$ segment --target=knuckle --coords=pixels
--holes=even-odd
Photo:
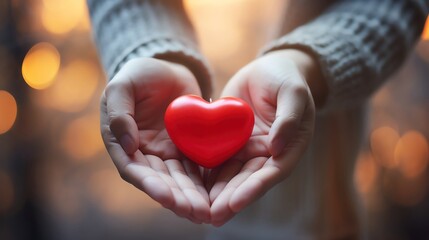
[[[306,96],[308,95],[308,91],[307,87],[303,84],[299,84],[295,83],[296,84],[291,84],[289,87],[292,94],[296,96]]]
[[[129,179],[127,175],[124,170],[118,169],[118,172],[121,179],[126,182],[129,182]]]
[[[115,78],[111,81],[112,83],[117,82],[150,82],[162,80],[166,81],[176,78],[177,71],[175,71],[173,64],[165,60],[152,58],[134,58],[136,59],[129,60],[122,68]]]
[[[293,128],[298,128],[300,124],[301,119],[299,115],[296,113],[290,113],[289,115],[285,116],[279,116],[278,119],[279,122],[282,127]]]
[[[124,67],[135,66],[133,65],[144,66],[158,66],[161,61],[161,60],[153,58],[147,57],[141,57],[139,58],[134,58],[130,60],[125,63]]]
[[[171,71],[171,67],[163,60],[152,58],[136,58],[138,59],[133,59],[126,63],[125,67],[136,68],[143,68],[146,70],[141,72],[144,74],[155,74],[153,73],[159,74],[167,72],[167,73]]]
[[[117,91],[121,88],[123,87],[123,83],[120,82],[122,81],[116,80],[115,79],[111,81],[106,85],[104,92],[104,98],[108,99],[110,95],[111,96],[112,93]]]
[[[126,132],[127,132],[127,125],[128,123],[127,116],[123,114],[124,115],[111,115],[109,118],[109,128],[111,132],[112,132],[114,136],[119,137]]]
[[[127,121],[127,115],[125,114],[116,114],[112,113],[109,118],[110,120],[110,128],[118,126],[119,127],[123,126]]]
[[[285,123],[288,125],[293,127],[294,128],[298,128],[300,126],[300,122],[301,120],[297,113],[292,113],[292,114],[288,116],[285,120]]]

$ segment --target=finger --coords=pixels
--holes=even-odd
[[[216,182],[216,180],[221,172],[221,167],[217,167],[219,168],[209,169],[203,169],[202,175],[203,173],[204,179],[205,187],[209,195],[212,189]],[[211,203],[210,198],[210,194],[209,196],[209,203]]]
[[[257,134],[252,134],[248,141],[245,145],[234,157],[234,158],[241,159],[251,159],[264,156],[265,157],[269,157],[270,153],[267,151],[268,147],[268,137],[269,136],[264,133],[261,133]]]
[[[211,202],[213,202],[229,181],[238,173],[239,173],[245,163],[246,162],[239,159],[251,159],[259,157],[269,157],[269,153],[267,151],[267,135],[260,134],[262,135],[256,135],[251,137],[243,148],[231,159],[224,164],[217,168],[211,169],[206,183],[206,187],[209,191],[209,195]]]
[[[258,199],[278,183],[289,176],[307,147],[307,140],[303,140],[304,136],[297,136],[299,140],[293,143],[289,143],[284,151],[278,156],[269,158],[264,164],[262,168],[253,173],[238,186],[232,194],[229,204],[232,211],[237,212],[244,208],[251,203]],[[306,111],[306,114],[312,111]]]
[[[269,137],[270,141],[269,148],[270,153],[274,156],[281,154],[290,139],[293,139],[299,129],[302,118],[308,99],[308,90],[306,86],[307,85],[294,83],[288,84],[284,82],[280,87],[277,98],[277,102],[276,117],[269,132]]]
[[[192,206],[189,200],[182,190],[177,187],[172,187],[171,190],[172,190],[175,201],[175,205],[174,206],[169,208],[170,210],[174,212],[177,216],[190,219],[192,216]]]
[[[190,161],[186,160],[185,159],[182,163],[186,172],[188,176],[195,185],[195,186],[197,190],[208,204],[210,204],[208,192],[206,188],[205,187],[202,177],[200,173],[200,167]]]
[[[264,167],[251,175],[244,181],[235,190],[231,195],[230,201],[229,203],[230,207],[233,212],[238,212],[240,211],[251,203],[258,199],[267,192],[270,188],[276,184],[280,175],[279,169],[274,167]]]
[[[158,202],[164,207],[171,210],[177,215],[181,217],[188,217],[190,214],[190,205],[186,198],[171,179],[168,176],[168,170],[152,155],[144,156],[141,152],[137,151],[134,155],[135,159],[131,159],[132,163],[126,165],[123,170],[120,170],[121,176],[127,181],[150,196],[153,199]],[[122,151],[123,155],[127,156],[119,145],[116,145],[117,150]]]
[[[210,180],[214,182],[212,187],[211,188],[209,195],[210,202],[214,203],[214,201],[224,189],[229,182],[233,178],[239,173],[242,168],[244,164],[244,163],[238,160],[239,159],[232,159],[220,167],[216,174],[217,174],[216,179],[212,180]]]
[[[105,94],[107,109],[107,115],[109,122],[110,129],[127,154],[131,154],[137,151],[139,143],[138,136],[138,129],[134,117],[135,102],[134,97],[134,90],[130,79],[120,73],[106,86]]]
[[[238,187],[249,177],[256,171],[262,167],[266,161],[265,157],[250,159],[242,168],[239,173],[234,176],[226,185],[214,200],[212,204],[211,215],[212,219],[212,223],[217,224],[222,224],[238,212],[231,208],[230,202],[231,198]]]
[[[196,224],[200,224],[204,223],[200,220],[191,215],[191,216],[188,217],[188,219],[192,222]]]
[[[165,207],[168,208],[175,205],[173,193],[170,186],[166,182],[160,178],[158,173],[153,170],[149,165],[147,160],[141,152],[137,152],[131,156],[127,155],[123,150],[119,144],[113,144],[108,149],[109,153],[119,172],[122,178],[147,194],[153,199]]]
[[[119,144],[111,140],[115,138],[114,137],[111,132],[104,128],[103,135],[103,139],[110,156],[118,171],[122,178],[150,196],[153,199],[158,202],[163,206],[167,208],[170,208],[175,205],[174,201],[175,201],[173,193],[170,186],[162,179],[160,178],[159,174],[152,169],[148,160],[140,151],[138,151],[131,155],[127,155]],[[100,127],[105,128],[109,128],[104,124]],[[102,114],[104,114],[103,110],[102,106]]]
[[[105,134],[106,136],[109,132],[110,134],[110,127],[102,129],[104,128],[102,127],[109,126],[109,121],[107,111],[107,100],[105,94],[105,90],[102,94],[100,102],[100,123],[101,129],[100,129],[102,134],[103,140],[107,139],[107,136],[105,139]],[[107,143],[106,141],[105,143]]]
[[[146,155],[151,168],[155,171],[158,175],[170,188],[173,194],[174,201],[172,205],[167,207],[179,216],[189,218],[192,213],[192,206],[188,198],[184,194],[177,182],[171,175],[169,168],[166,164],[167,161],[164,161],[156,156],[150,155]]]
[[[236,213],[230,208],[229,204],[230,196],[231,198],[233,192],[232,191],[228,191],[219,196],[216,201],[212,204],[211,209],[211,223],[213,226],[220,227],[233,217]]]
[[[173,179],[177,185],[180,190],[187,199],[190,204],[191,208],[190,215],[195,219],[201,222],[209,222],[210,218],[210,207],[208,203],[200,193],[197,189],[194,183],[188,176],[180,161],[176,160],[165,160],[165,164],[168,169],[170,175]]]

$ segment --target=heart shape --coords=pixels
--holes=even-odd
[[[231,157],[243,147],[251,135],[254,124],[254,115],[252,110],[248,104],[240,99],[232,97],[225,97],[210,103],[197,96],[191,95],[186,95],[178,98],[171,102],[166,111],[165,116],[165,126],[170,137],[173,142],[182,153],[190,159],[200,165],[207,168],[213,168],[221,164]]]

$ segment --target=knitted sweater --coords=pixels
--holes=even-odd
[[[110,80],[125,62],[133,58],[140,57],[153,57],[180,63],[186,66],[195,76],[198,81],[202,91],[203,96],[207,97],[212,93],[212,88],[209,71],[205,60],[199,52],[194,32],[190,22],[185,12],[181,1],[161,0],[152,1],[140,0],[88,0],[88,5],[96,44],[99,50],[101,60]]]
[[[300,49],[313,55],[321,67],[329,92],[324,108],[337,110],[317,115],[314,138],[305,155],[290,177],[272,189],[261,199],[244,210],[223,227],[210,230],[209,239],[307,239],[356,238],[364,236],[359,227],[361,209],[353,185],[353,168],[363,134],[365,111],[362,102],[388,78],[403,62],[420,35],[429,9],[429,0],[346,0],[342,1],[324,0],[290,0],[285,14],[280,37],[267,45],[260,54],[288,48]],[[208,97],[213,89],[207,63],[199,52],[192,26],[179,0],[88,0],[96,45],[109,78],[113,77],[125,62],[135,57],[153,57],[178,62],[188,67],[198,80],[204,96]]]
[[[428,1],[385,0],[379,1],[368,0],[332,1],[321,0],[315,3],[292,1],[297,8],[289,8],[303,15],[294,14],[294,20],[287,17],[285,23],[292,22],[296,24],[285,24],[283,30],[284,36],[271,43],[263,52],[286,48],[298,48],[309,52],[317,57],[329,87],[328,104],[344,104],[365,98],[372,92],[403,62],[407,52],[411,49],[422,29],[429,6]],[[88,0],[95,40],[103,64],[110,80],[126,61],[138,57],[153,57],[178,62],[188,67],[194,74],[199,82],[204,96],[210,95],[212,88],[209,69],[205,60],[199,52],[193,29],[180,0]],[[318,12],[314,10],[314,5],[325,7],[332,2],[332,6],[317,17]],[[298,26],[315,17],[309,24]]]

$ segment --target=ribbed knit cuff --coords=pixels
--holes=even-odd
[[[88,0],[88,4],[92,22],[94,36],[101,60],[110,80],[115,75],[122,65],[133,58],[142,57],[150,57],[157,58],[179,63],[185,66],[194,74],[200,85],[203,96],[207,98],[212,93],[212,85],[210,79],[210,71],[207,62],[199,52],[192,26],[183,8],[181,1],[160,0]]]
[[[284,36],[272,43],[263,50],[264,53],[281,49],[293,48],[300,49],[309,53],[315,57],[320,65],[329,90],[328,98],[325,103],[324,107],[347,105],[360,102],[365,99],[376,89],[380,86],[387,77],[399,67],[421,33],[426,17],[417,4],[407,0],[381,0],[377,1],[367,0],[352,0],[337,2],[318,18]]]

